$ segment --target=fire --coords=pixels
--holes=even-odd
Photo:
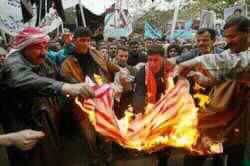
[[[134,127],[132,128],[136,131],[132,131],[125,136],[126,140],[128,140],[126,145],[122,145],[128,148],[131,148],[144,151],[153,152],[161,149],[168,146],[176,147],[180,147],[190,149],[196,142],[198,138],[199,134],[197,128],[196,129],[197,123],[197,113],[198,109],[194,107],[194,103],[191,96],[183,92],[184,94],[180,96],[177,105],[176,103],[176,108],[179,108],[177,112],[168,120],[165,119],[163,120],[160,119],[159,112],[155,111],[156,106],[151,104],[146,106],[145,114],[141,115],[137,118],[131,121],[125,121],[129,123],[124,126],[131,126],[131,128],[134,123],[138,126],[143,126],[138,128]],[[169,80],[170,85],[166,93],[171,90],[175,87],[173,80]],[[129,116],[130,117],[136,116],[131,113]],[[126,113],[124,119],[127,119]]]
[[[199,100],[198,103],[198,104],[201,109],[201,110],[205,110],[205,109],[207,105],[207,103],[208,105],[210,101],[209,96],[202,94],[198,93],[193,96],[193,97]]]
[[[198,99],[198,105],[200,109],[200,111],[204,111],[205,110],[207,105],[208,105],[210,101],[209,96],[206,95],[201,93],[202,90],[204,90],[206,89],[197,83],[195,83],[194,88],[194,89],[196,92],[197,93],[192,96],[196,99]]]
[[[124,147],[134,149],[151,153],[167,147],[174,147],[183,148],[194,151],[193,147],[197,144],[199,136],[198,125],[198,109],[195,105],[193,98],[189,93],[189,83],[185,80],[180,80],[175,84],[172,78],[168,80],[168,88],[159,101],[155,104],[150,104],[146,106],[144,114],[134,114],[131,105],[125,113],[125,115],[122,119],[118,120],[114,114],[113,108],[111,103],[113,103],[107,99],[112,98],[112,93],[109,94],[108,86],[106,84],[107,96],[102,95],[94,99],[89,99],[83,102],[76,98],[75,102],[82,110],[84,112],[88,114],[90,120],[95,127],[96,131]],[[212,149],[216,149],[216,146],[211,146]],[[95,76],[96,81],[100,79]],[[100,89],[106,85],[104,84]],[[93,107],[90,107],[91,103]]]
[[[102,77],[100,75],[96,74],[94,74],[94,78],[97,84],[97,85],[101,86],[99,85],[103,85],[104,82],[103,81]]]
[[[95,112],[94,109],[96,108],[93,107],[89,109],[86,109],[83,105],[79,98],[77,96],[75,99],[75,103],[80,107],[83,112],[87,114],[90,122],[94,125],[96,124]]]
[[[199,140],[195,146],[191,148],[191,151],[201,155],[210,154],[218,154],[223,152],[223,147],[222,142],[215,142],[209,138],[205,136],[200,136],[200,143]],[[207,105],[210,103],[210,99],[208,95],[202,94],[202,91],[206,89],[197,83],[195,83],[194,89],[196,92],[193,96],[193,98],[198,99],[198,103],[200,113],[202,114],[202,112],[206,110]]]
[[[123,133],[123,135],[127,135],[129,130],[129,125],[134,115],[131,110],[131,107],[129,110],[125,112],[125,116],[120,120],[118,122],[119,125],[121,130],[121,133]]]

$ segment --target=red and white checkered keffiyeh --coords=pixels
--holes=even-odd
[[[50,38],[49,37],[46,33],[43,32],[40,28],[34,27],[28,27],[18,33],[18,34],[15,38],[14,42],[12,46],[13,49],[11,50],[9,54],[13,53],[13,52],[22,50],[23,49],[28,46],[35,44],[44,43],[48,43]]]

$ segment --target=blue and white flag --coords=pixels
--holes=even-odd
[[[115,6],[112,6],[107,12],[106,10],[106,14],[104,22],[104,38],[106,39],[110,37],[118,39],[121,37],[127,37],[131,34],[133,30],[132,26],[132,22],[129,16],[130,16],[127,9],[122,9],[124,8],[119,9],[115,9]]]
[[[184,39],[192,39],[194,37],[194,33],[192,31],[180,30],[175,30],[173,35],[173,39],[179,39],[177,38]]]
[[[156,28],[151,25],[151,24],[146,21],[144,23],[144,38],[158,39],[162,38],[162,35],[160,31]]]

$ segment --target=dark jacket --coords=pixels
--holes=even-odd
[[[14,147],[9,147],[8,152],[9,158],[12,166],[51,166],[60,165],[60,153],[59,146],[60,148],[59,140],[57,136],[59,115],[59,108],[56,95],[60,95],[63,83],[55,80],[56,76],[56,71],[49,65],[33,65],[28,61],[18,52],[12,54],[7,58],[3,67],[2,75],[3,77],[1,84],[4,90],[4,96],[2,101],[2,112],[1,114],[3,127],[6,132],[16,132],[25,129],[42,130],[47,136],[37,144],[32,150],[24,152]]]
[[[131,53],[133,52],[129,53],[129,55],[127,63],[128,65],[133,66],[137,65],[138,63],[145,62],[147,61],[147,57],[144,55],[140,53]]]
[[[192,50],[188,53],[177,57],[176,59],[176,63],[178,64],[183,62],[194,58],[201,55],[200,51],[198,49],[194,49]],[[213,49],[212,54],[219,54],[223,52],[224,50],[220,48],[214,48],[214,51]]]
[[[133,98],[133,108],[135,113],[143,113],[144,111],[144,109],[147,104],[147,88],[145,84],[145,67],[144,67],[138,71],[136,75],[135,82],[135,90]],[[157,92],[161,92],[157,94],[157,100],[160,99],[161,94],[165,91],[165,84],[163,81],[162,76],[163,72],[161,70],[156,76],[157,88]]]

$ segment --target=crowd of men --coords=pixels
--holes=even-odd
[[[0,123],[5,132],[0,135],[0,145],[5,145],[7,149],[8,159],[11,166],[128,166],[166,166],[171,163],[187,166],[239,166],[250,158],[250,104],[249,72],[239,73],[244,74],[240,79],[237,77],[210,82],[202,80],[199,75],[187,76],[191,70],[197,70],[201,72],[198,67],[187,67],[180,72],[179,77],[188,77],[192,88],[196,81],[205,88],[204,93],[210,96],[210,101],[205,114],[200,120],[199,129],[215,140],[222,135],[224,153],[204,156],[182,152],[175,153],[176,148],[170,148],[160,152],[149,154],[123,148],[117,144],[110,141],[97,133],[86,116],[74,102],[74,97],[79,96],[82,100],[95,97],[94,93],[86,82],[87,78],[98,84],[97,76],[101,78],[103,83],[112,83],[117,79],[123,90],[119,94],[119,100],[115,101],[115,113],[118,118],[123,117],[125,112],[131,104],[135,113],[144,113],[146,104],[155,104],[167,87],[167,79],[178,65],[205,54],[220,54],[226,52],[232,56],[245,52],[249,53],[250,43],[249,35],[250,23],[248,18],[240,16],[229,18],[224,27],[224,37],[227,45],[216,46],[217,32],[209,28],[202,28],[197,31],[195,39],[195,45],[190,41],[171,41],[146,39],[141,41],[137,39],[129,40],[123,37],[119,40],[111,39],[107,41],[93,41],[91,30],[85,27],[77,27],[74,33],[69,31],[64,33],[61,39],[51,39],[38,28],[27,27],[17,35],[10,49],[0,48],[0,94],[1,100]]]

